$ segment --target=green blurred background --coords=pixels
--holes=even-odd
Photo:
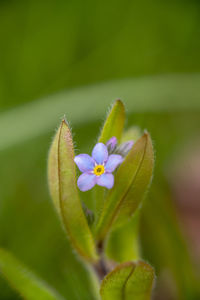
[[[72,126],[77,151],[90,151],[94,144],[108,106],[115,98],[120,97],[125,101],[128,115],[127,125],[138,125],[149,130],[153,139],[156,152],[156,164],[153,184],[148,197],[145,202],[141,219],[140,242],[143,257],[155,267],[157,276],[157,286],[154,292],[154,299],[191,299],[196,300],[200,299],[199,285],[200,255],[200,203],[200,73],[200,4],[199,0],[105,1],[79,1],[0,0],[0,181],[0,246],[10,250],[21,260],[60,292],[66,299],[77,300],[85,300],[94,299],[88,272],[74,254],[70,247],[52,206],[47,187],[46,172],[47,154],[52,137],[61,117],[65,114]],[[0,300],[19,299],[18,295],[10,288],[5,280],[0,278]]]

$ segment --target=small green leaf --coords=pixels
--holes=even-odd
[[[110,138],[114,136],[120,141],[124,126],[125,118],[125,108],[123,102],[120,100],[116,100],[111,109],[107,117],[103,127],[99,138],[99,142],[106,143]]]
[[[127,262],[118,266],[104,278],[101,285],[100,292],[102,299],[103,300],[120,300],[125,299],[124,295],[126,282],[134,270],[135,266],[136,265],[132,262]]]
[[[151,294],[154,282],[155,275],[154,272],[153,268],[148,264],[142,261],[139,261],[136,265],[136,266],[128,280],[126,284],[125,292],[126,298],[125,297],[126,300],[133,299],[133,297],[138,300],[146,300],[151,298]]]
[[[86,259],[90,261],[95,261],[97,258],[94,241],[81,205],[77,188],[76,179],[76,175],[74,159],[74,153],[72,137],[70,130],[65,120],[63,120],[50,149],[48,165],[48,175],[50,191],[53,201],[63,223],[72,244],[79,254]]]
[[[7,279],[13,289],[14,288],[24,299],[31,300],[64,300],[54,289],[50,287],[43,281],[37,277],[15,258],[12,254],[5,250],[0,248],[0,273]]]
[[[147,132],[146,135],[146,143],[144,149],[142,160],[141,160],[137,170],[137,175],[136,173],[133,180],[128,192],[125,196],[121,205],[119,213],[117,217],[116,223],[119,224],[123,223],[127,221],[127,218],[131,217],[136,210],[142,202],[142,201],[151,182],[153,172],[154,160],[154,156],[152,142],[149,134]],[[135,154],[134,147],[133,148],[133,152],[129,154],[132,156],[134,161]]]
[[[112,229],[110,233],[106,242],[106,254],[108,258],[114,261],[121,263],[132,260],[136,260],[139,259],[140,255],[139,236],[139,218],[140,212],[141,211],[137,210],[133,217],[128,220],[123,226],[119,226]]]
[[[136,263],[132,262],[127,262],[122,264],[118,266],[104,278],[101,286],[100,293],[103,300],[132,300],[134,299],[139,300],[149,300],[151,297],[151,293],[153,285],[154,279],[154,271],[151,266],[144,262],[140,261]]]
[[[96,227],[96,236],[98,240],[102,240],[110,229],[113,223],[117,220],[118,223],[126,222],[127,218],[131,216],[135,211],[138,207],[142,200],[149,184],[151,180],[154,160],[152,144],[151,139],[148,133],[144,133],[144,134],[133,146],[131,150],[128,154],[124,161],[119,168],[116,174],[114,187],[110,190],[105,200],[103,209]]]
[[[126,142],[131,140],[135,142],[142,136],[142,130],[137,126],[133,126],[131,127],[123,133],[121,140],[121,143]]]

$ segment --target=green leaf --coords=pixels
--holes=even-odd
[[[96,227],[96,236],[98,240],[102,240],[110,229],[112,225],[116,220],[122,222],[126,221],[128,216],[129,217],[132,215],[141,203],[147,188],[151,180],[153,167],[153,161],[154,161],[152,144],[151,139],[148,133],[144,133],[144,134],[134,145],[119,168],[116,174],[115,179],[115,184],[113,188],[109,191],[105,201],[103,209]]]
[[[120,100],[116,100],[112,106],[109,112],[102,129],[99,138],[98,142],[106,143],[110,138],[114,136],[116,137],[118,141],[120,141],[124,127],[125,119],[125,108],[123,102]],[[95,186],[93,193],[94,193],[95,201],[95,218],[96,222],[97,222],[100,212],[102,209],[104,202],[104,196],[105,188],[99,187],[100,186]]]
[[[50,193],[56,209],[60,217],[61,217],[60,201],[59,188],[58,166],[58,146],[60,134],[61,126],[57,131],[57,132],[53,140],[52,144],[50,148],[48,160],[48,180]]]
[[[139,251],[140,247],[138,238],[139,234],[139,223],[140,211],[137,211],[132,218],[128,219],[128,221],[122,226],[118,226],[112,229],[110,233],[106,242],[106,254],[109,258],[113,260],[121,263],[127,261],[136,260],[140,258]],[[123,133],[121,141],[122,143],[130,140],[137,141],[141,137],[142,133],[140,128],[136,126],[132,126],[127,130]]]
[[[10,284],[24,299],[31,300],[64,300],[54,289],[50,287],[43,281],[37,277],[22,264],[10,253],[4,249],[0,248],[0,273],[7,279]]]
[[[120,100],[116,100],[111,109],[107,117],[103,127],[99,138],[99,142],[106,143],[110,138],[114,136],[120,141],[124,126],[125,120],[125,108],[123,102]]]
[[[140,211],[138,210],[131,219],[130,219],[122,226],[116,227],[118,228],[113,228],[110,233],[106,242],[106,254],[108,258],[112,260],[120,263],[132,260],[136,260],[139,259],[140,255],[139,238],[139,215]]]
[[[81,205],[77,188],[76,177],[76,173],[74,159],[74,153],[72,137],[69,127],[64,119],[63,120],[52,144],[49,155],[48,166],[48,175],[50,191],[53,201],[62,221],[72,244],[79,254],[86,259],[90,261],[95,261],[97,258],[94,241]]]
[[[143,156],[138,166],[137,172],[134,176],[132,183],[128,192],[125,196],[121,205],[117,219],[116,223],[119,224],[126,222],[129,217],[131,217],[136,210],[142,202],[143,199],[150,184],[152,178],[154,162],[154,156],[152,142],[149,134],[146,132],[146,142],[145,146],[143,150]],[[130,160],[127,160],[127,164],[131,163],[131,157],[133,158],[132,163],[132,168],[134,163],[134,158],[137,154],[136,155],[137,149],[133,148],[130,154]],[[129,174],[127,173],[125,176]]]
[[[129,129],[125,131],[122,136],[121,143],[126,142],[131,140],[135,142],[142,136],[142,132],[140,128],[137,126],[132,126],[128,128]]]
[[[119,97],[123,99],[128,108],[129,112],[150,112],[155,111],[159,112],[172,111],[200,110],[200,104],[199,98],[200,90],[200,74],[194,73],[192,74],[186,74],[166,75],[138,78],[134,78],[119,80],[114,80],[109,82],[101,83],[87,87],[81,87],[52,95],[47,97],[7,111],[0,114],[0,150],[8,148],[27,140],[40,136],[50,131],[56,125],[56,121],[65,112],[70,112],[70,120],[76,125],[94,121],[102,117],[105,107],[109,104],[112,99]],[[29,127],[24,125],[29,123]]]
[[[102,283],[100,291],[101,297],[102,295],[102,300],[131,300],[135,299],[138,300],[149,300],[151,297],[151,293],[154,281],[154,271],[151,266],[146,263],[142,261],[136,263],[132,262],[127,262],[118,266],[110,273],[105,277]]]
[[[139,261],[136,265],[136,266],[126,284],[125,292],[126,298],[124,299],[130,300],[128,299],[133,299],[133,297],[138,300],[146,300],[151,298],[151,294],[154,282],[154,280],[155,276],[153,268],[148,264],[142,261]]]

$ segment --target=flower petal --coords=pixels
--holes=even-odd
[[[78,167],[81,172],[85,172],[93,170],[94,166],[95,166],[95,162],[94,159],[87,154],[81,154],[77,156],[75,156],[74,161]]]
[[[115,148],[117,144],[117,139],[114,135],[112,138],[110,138],[106,144],[107,147],[109,152],[112,152]]]
[[[96,183],[101,186],[103,186],[109,189],[111,189],[113,187],[114,183],[114,178],[113,174],[109,173],[105,173],[101,175],[102,176],[97,177],[97,181]]]
[[[121,164],[123,160],[123,157],[121,155],[115,154],[111,154],[113,155],[110,155],[107,161],[105,166],[106,172],[113,172],[119,164]]]
[[[78,179],[77,184],[80,190],[83,191],[87,191],[93,188],[96,183],[97,179],[96,181],[97,176],[93,174],[89,173],[84,173],[80,175]]]
[[[93,159],[95,160],[97,164],[103,164],[108,158],[108,151],[106,146],[102,143],[97,143],[93,149],[92,154]]]

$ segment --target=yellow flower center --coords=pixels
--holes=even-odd
[[[104,166],[102,165],[96,165],[93,171],[95,175],[99,176],[102,175],[105,171]]]

